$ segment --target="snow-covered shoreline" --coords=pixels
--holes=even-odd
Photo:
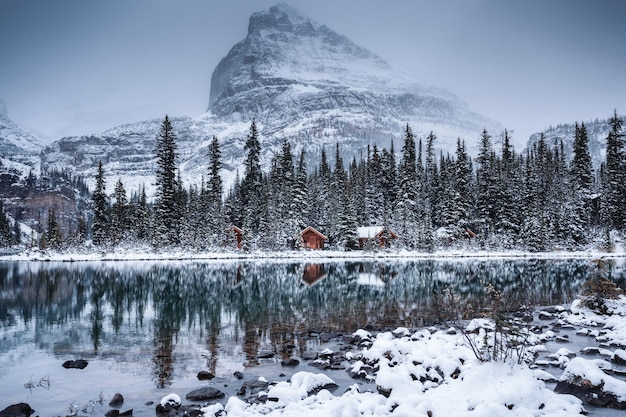
[[[570,394],[557,394],[551,385],[556,381],[566,382],[575,379],[589,380],[621,401],[626,400],[626,381],[604,373],[612,368],[609,361],[583,357],[586,352],[575,352],[562,348],[551,354],[544,345],[552,343],[554,351],[555,332],[549,329],[537,333],[529,346],[532,351],[557,359],[551,364],[527,364],[512,360],[495,360],[483,362],[477,359],[460,332],[449,329],[428,328],[411,331],[405,328],[399,328],[392,332],[382,332],[375,335],[361,329],[352,336],[359,340],[360,351],[345,353],[351,363],[350,370],[376,383],[376,391],[363,390],[356,383],[343,393],[332,393],[332,380],[322,373],[298,372],[286,381],[271,383],[265,391],[259,394],[267,399],[255,404],[249,404],[234,395],[219,403],[210,404],[202,408],[205,417],[228,415],[243,417],[268,416],[396,416],[419,417],[446,416],[471,416],[494,417],[511,416],[562,417],[589,413],[582,400]],[[622,346],[624,324],[626,320],[626,296],[609,302],[612,313],[611,317],[601,316],[582,306],[578,300],[573,303],[570,310],[560,307],[553,313],[543,313],[556,321],[544,327],[574,325],[583,327],[577,333],[590,337],[603,346]],[[606,331],[604,337],[594,337],[586,326]],[[590,415],[616,415],[609,411],[605,414],[596,409]],[[542,370],[541,366],[551,368],[558,376]],[[619,349],[611,354],[620,356],[623,350]],[[331,355],[332,351],[324,350],[324,355]]]
[[[94,261],[180,261],[243,260],[300,261],[317,261],[315,262],[350,260],[371,260],[460,259],[597,259],[621,259],[626,258],[626,251],[620,250],[612,252],[590,251],[561,251],[539,252],[516,251],[456,250],[444,250],[432,252],[423,252],[402,250],[398,251],[334,251],[328,250],[318,251],[314,250],[272,251],[223,251],[191,252],[183,250],[173,250],[161,252],[157,252],[146,249],[131,250],[126,248],[112,251],[58,252],[32,250],[10,255],[0,256],[0,261],[44,261],[67,262]]]

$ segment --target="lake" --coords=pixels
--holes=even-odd
[[[70,413],[103,415],[113,394],[120,391],[126,399],[121,411],[133,407],[135,415],[154,415],[154,403],[173,391],[183,397],[187,391],[207,385],[196,378],[197,372],[205,370],[217,376],[210,384],[231,394],[242,385],[232,374],[241,370],[246,377],[287,378],[293,370],[279,367],[281,359],[301,358],[338,334],[352,334],[356,329],[391,330],[401,326],[411,328],[440,324],[453,313],[458,319],[480,314],[489,304],[490,296],[484,289],[490,282],[513,305],[551,305],[571,302],[590,273],[590,260],[466,259],[460,260],[426,260],[336,261],[323,263],[251,261],[80,262],[76,263],[0,262],[0,409],[17,402],[28,402],[40,416],[66,415]],[[85,358],[90,364],[84,369],[63,369],[62,362]],[[623,270],[614,269],[612,278],[623,284],[625,280]],[[345,371],[335,371],[331,378],[350,381]],[[318,371],[302,362],[298,370]]]

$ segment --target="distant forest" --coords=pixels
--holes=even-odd
[[[168,117],[162,122],[157,138],[156,197],[149,203],[144,189],[136,191],[130,199],[121,180],[117,181],[113,195],[106,195],[106,175],[100,163],[95,188],[91,196],[92,212],[78,222],[81,228],[68,239],[61,233],[52,212],[38,242],[41,248],[63,249],[69,246],[82,246],[90,239],[94,246],[101,248],[151,246],[158,250],[177,248],[192,251],[215,250],[276,250],[305,248],[301,233],[309,225],[328,237],[325,247],[338,250],[358,248],[357,228],[365,226],[380,226],[386,238],[382,242],[386,248],[426,251],[468,247],[492,250],[515,249],[534,251],[583,249],[594,243],[611,251],[611,231],[626,231],[626,144],[623,131],[623,119],[614,112],[606,142],[606,159],[598,170],[593,169],[585,124],[576,124],[573,154],[567,156],[562,143],[549,147],[543,137],[524,153],[515,152],[506,129],[501,135],[497,149],[490,134],[485,130],[480,137],[477,158],[469,158],[464,140],[458,139],[454,155],[436,153],[437,136],[432,132],[423,140],[416,140],[409,125],[405,127],[402,149],[370,147],[363,159],[343,161],[338,143],[331,158],[323,151],[319,166],[307,167],[305,151],[295,156],[288,141],[271,162],[269,172],[262,171],[260,160],[261,146],[255,120],[251,123],[245,146],[244,167],[231,189],[225,191],[220,173],[222,164],[218,139],[213,137],[207,157],[206,179],[185,189],[177,168],[176,133]],[[10,242],[14,231],[0,206],[0,243]],[[368,248],[382,250],[377,242]],[[237,230],[239,242],[232,230]]]

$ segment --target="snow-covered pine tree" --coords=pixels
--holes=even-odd
[[[10,246],[12,241],[11,236],[11,230],[9,221],[3,207],[3,203],[0,197],[0,247],[5,247]]]
[[[177,155],[176,135],[172,125],[168,116],[166,115],[158,133],[156,143],[156,191],[154,213],[154,223],[153,243],[158,247],[178,244],[180,239],[179,233],[180,223],[180,214],[178,202],[178,185],[176,177],[177,169],[176,165]]]
[[[266,206],[265,189],[263,182],[263,175],[260,164],[260,155],[261,149],[258,132],[255,120],[253,118],[247,138],[244,149],[246,156],[244,163],[245,167],[244,177],[240,187],[243,216],[243,232],[246,245],[250,249],[255,248],[264,214],[267,210]]]
[[[605,187],[602,198],[605,224],[611,228],[622,230],[626,228],[626,145],[624,140],[623,125],[624,121],[615,110],[614,114],[609,121],[610,129],[607,140],[605,171],[606,178]]]
[[[108,232],[110,221],[108,210],[106,190],[106,185],[102,163],[101,160],[98,165],[98,170],[95,180],[96,182],[95,189],[92,195],[93,213],[92,238],[93,244],[98,246],[106,244],[108,237]]]
[[[523,193],[520,187],[523,182],[521,160],[517,156],[511,142],[511,137],[509,131],[505,129],[502,135],[502,148],[500,157],[497,161],[498,170],[497,175],[497,195],[498,197],[496,209],[495,231],[499,236],[499,242],[502,247],[511,248],[518,236],[521,226],[520,207],[522,203],[522,197]]]
[[[207,180],[207,190],[204,196],[205,200],[205,208],[206,212],[203,213],[206,218],[206,222],[208,225],[208,233],[210,234],[212,243],[218,241],[220,236],[226,228],[224,220],[223,205],[223,181],[220,172],[222,167],[221,154],[218,138],[213,136],[208,152],[209,160],[209,170]]]
[[[304,229],[309,224],[308,217],[308,191],[307,168],[305,151],[303,147],[299,157],[294,180],[292,203],[290,209],[290,217],[293,223],[293,229],[295,233],[294,237],[298,237],[300,231]]]
[[[63,242],[63,236],[59,225],[56,216],[55,209],[48,209],[47,222],[47,228],[44,235],[44,240],[43,249],[50,249],[57,250],[61,249]]]
[[[400,241],[405,246],[410,249],[417,248],[419,241],[417,211],[417,173],[416,158],[415,141],[413,133],[409,125],[407,124],[405,131],[401,162],[399,168],[399,188],[398,203],[396,209],[395,221]]]
[[[489,239],[495,217],[496,201],[496,183],[494,161],[495,157],[492,147],[491,137],[485,128],[481,137],[477,159],[476,180],[476,213],[478,222],[480,225],[479,236],[483,242]]]
[[[114,202],[111,207],[110,239],[113,244],[117,244],[128,238],[128,231],[130,224],[128,202],[124,186],[120,178],[119,178],[114,190]]]

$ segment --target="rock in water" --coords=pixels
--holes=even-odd
[[[77,360],[71,360],[65,361],[62,365],[64,368],[69,369],[83,369],[88,366],[88,361],[87,361],[83,359],[79,359]]]
[[[198,380],[210,380],[216,377],[215,376],[215,375],[207,371],[200,371],[197,375]]]
[[[116,393],[112,398],[110,402],[109,401],[109,406],[114,407],[119,407],[123,404],[124,400],[124,398],[121,393]]]
[[[6,407],[4,410],[0,411],[0,417],[29,417],[34,411],[28,404],[24,403],[19,403]]]
[[[186,395],[186,399],[192,401],[207,401],[225,397],[224,393],[214,388],[210,387],[204,387],[190,392]]]

